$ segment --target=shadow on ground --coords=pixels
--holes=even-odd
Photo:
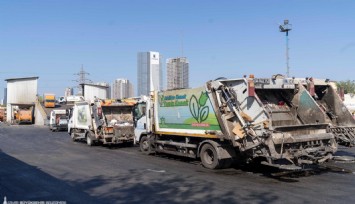
[[[175,175],[153,169],[151,170],[131,170],[127,173],[110,177],[98,176],[85,181],[74,181],[73,185],[77,186],[83,190],[98,193],[98,197],[102,198],[110,202],[121,203],[237,203],[241,202],[246,203],[270,203],[278,200],[279,197],[267,189],[264,191],[260,191],[260,189],[254,191],[237,189],[228,189],[228,186],[222,189],[217,188],[213,182],[202,180],[196,182],[196,178],[182,175]],[[103,191],[104,186],[112,186],[109,191]]]
[[[100,200],[87,194],[80,189],[50,175],[33,166],[27,164],[15,158],[8,155],[0,150],[0,202],[6,196],[8,201],[67,201],[67,203],[99,203]]]

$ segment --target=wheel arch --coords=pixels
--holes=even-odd
[[[140,143],[142,138],[145,136],[148,136],[148,133],[146,132],[142,132],[139,136],[139,137],[137,142]]]
[[[203,145],[208,144],[212,145],[215,149],[217,153],[218,159],[232,159],[236,157],[236,153],[234,148],[230,145],[226,144],[222,144],[218,142],[211,140],[204,140],[199,144],[197,152],[197,158],[200,158],[201,148],[202,150]]]

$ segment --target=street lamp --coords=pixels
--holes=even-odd
[[[292,24],[289,24],[289,22],[286,18],[286,20],[284,20],[284,24],[279,26],[279,27],[280,32],[285,32],[286,34],[286,61],[287,69],[286,74],[288,78],[289,76],[289,51],[288,40],[289,42],[288,37],[288,32],[292,30]]]

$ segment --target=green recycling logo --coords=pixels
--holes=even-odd
[[[201,92],[199,99],[194,95],[191,96],[189,104],[189,107],[191,114],[195,120],[199,123],[203,122],[204,121],[208,118],[209,112],[209,107],[205,105],[208,99],[207,92]]]

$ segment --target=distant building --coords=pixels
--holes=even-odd
[[[4,88],[4,97],[3,104],[6,105],[7,103],[7,88]]]
[[[104,86],[108,87],[107,92],[108,90],[107,94],[107,98],[111,98],[111,85],[109,83],[105,82],[98,82],[93,84],[96,84],[94,85]]]
[[[81,84],[83,92],[84,99],[87,101],[91,101],[95,99],[95,98],[104,99],[110,98],[109,90],[110,92],[109,86],[105,85],[89,84]]]
[[[112,98],[116,99],[120,99],[129,98],[134,96],[133,87],[132,83],[127,79],[117,79],[113,82],[112,87],[112,95],[111,93]]]
[[[30,107],[34,107],[37,99],[38,91],[38,78],[40,77],[26,77],[22,78],[18,78],[4,79],[7,83],[7,90],[6,94],[7,106],[7,122],[11,122],[14,118],[14,109],[17,108]]]
[[[158,52],[154,52],[151,51],[147,52],[139,52],[137,56],[137,94],[138,96],[143,95],[148,95],[150,91],[157,90],[162,90],[163,88],[163,73],[162,69],[161,56]]]
[[[186,57],[181,57],[179,58],[173,58],[167,59],[167,90],[174,89],[189,88],[189,63]]]
[[[70,96],[74,95],[74,89],[70,87],[68,87],[65,89],[64,96],[65,100],[68,96]]]

